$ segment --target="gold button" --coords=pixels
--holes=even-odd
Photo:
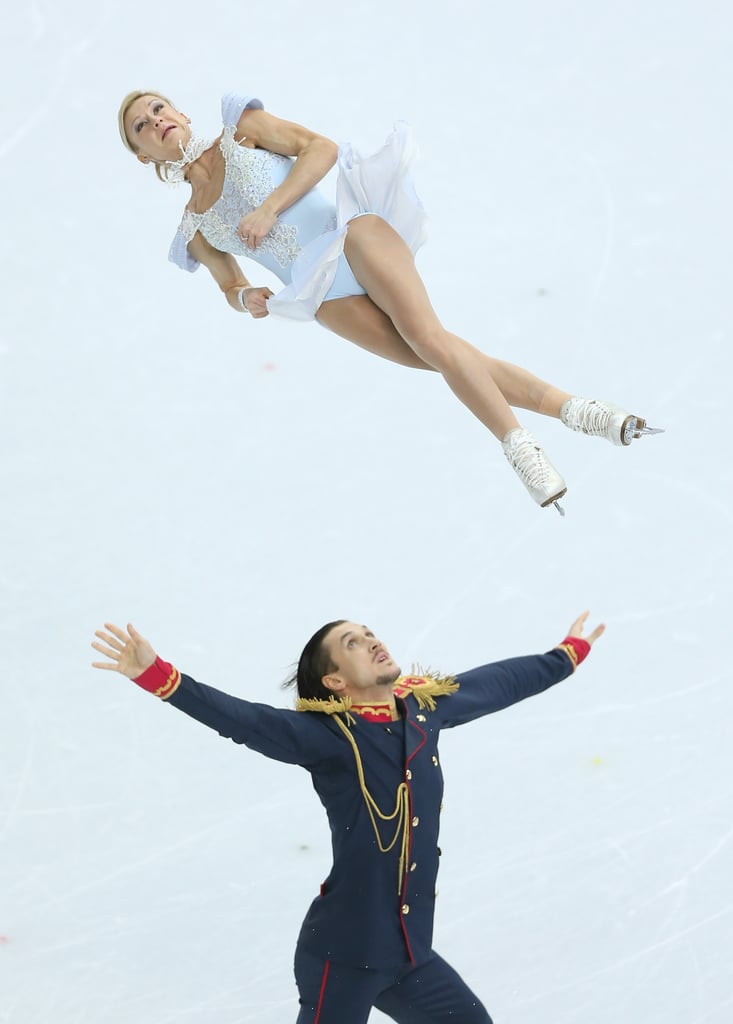
[[[426,720],[426,717],[422,714],[418,714],[415,719],[419,722],[423,722],[423,724]]]
[[[419,824],[419,817],[415,815],[412,819],[412,823],[411,821],[413,827],[417,827]]]
[[[433,755],[432,757],[432,761],[435,766],[438,766],[438,760],[437,756]]]
[[[415,870],[417,865],[416,866],[416,862],[413,862],[410,867],[410,870],[411,872]]]
[[[406,778],[409,782],[412,778],[412,774],[410,769],[407,769],[405,774]]]
[[[407,915],[409,912],[409,905],[405,903],[404,905],[403,903],[401,910],[403,915]]]

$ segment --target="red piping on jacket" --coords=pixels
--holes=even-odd
[[[405,922],[405,916],[402,912],[401,908],[407,893],[407,884],[409,872],[409,865],[412,847],[412,826],[409,835],[408,852],[402,884],[402,890],[400,894],[400,922],[404,939],[411,965],[414,966],[415,962],[411,948]],[[426,742],[427,738],[426,734],[423,729],[411,720],[407,722],[419,731],[422,737],[422,740],[405,762],[406,767]],[[409,803],[410,819],[412,816],[412,795],[410,785],[408,781],[407,786],[409,797]]]
[[[318,1024],[320,1017],[325,991],[330,964],[330,960],[326,960],[319,995],[314,1024]]]

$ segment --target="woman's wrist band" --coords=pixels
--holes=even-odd
[[[251,286],[244,286],[238,290],[237,297],[238,303],[241,309],[246,312],[250,312],[245,304],[243,298],[244,292]]]
[[[181,684],[181,676],[179,671],[169,663],[156,656],[155,662],[139,676],[132,681],[145,690],[162,699],[168,699]]]
[[[586,658],[590,651],[591,647],[587,640],[580,637],[568,636],[557,646],[567,654],[571,661],[575,670],[582,661]]]

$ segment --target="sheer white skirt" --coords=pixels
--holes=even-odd
[[[374,214],[383,218],[399,233],[414,254],[425,241],[427,218],[421,202],[415,191],[410,170],[417,154],[410,127],[403,122],[398,122],[382,148],[368,157],[363,157],[349,145],[340,147],[336,193],[337,227],[324,233],[305,246],[292,265],[291,283],[267,301],[268,310],[274,316],[303,321],[313,320],[322,302],[349,294],[364,294],[364,289],[356,282],[343,253],[348,224],[352,219],[365,214]]]

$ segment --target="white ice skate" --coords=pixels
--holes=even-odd
[[[507,433],[501,443],[505,456],[535,502],[543,508],[553,503],[560,514],[564,516],[564,511],[558,501],[566,492],[567,488],[565,482],[549,461],[536,440],[528,430],[521,428],[515,428]]]
[[[609,402],[573,397],[561,406],[560,415],[561,421],[571,429],[588,435],[603,437],[618,446],[629,446],[633,439],[664,432],[661,428],[648,428],[645,419],[627,412]]]

